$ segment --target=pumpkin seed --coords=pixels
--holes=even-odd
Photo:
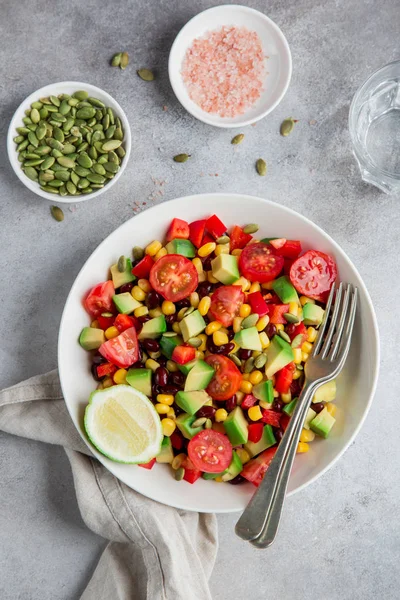
[[[202,417],[197,419],[192,423],[191,427],[196,428],[196,427],[200,427],[204,425],[206,423],[207,419],[206,417]]]
[[[46,192],[54,194],[59,194],[59,190],[57,189],[46,186],[40,186],[41,189]]]
[[[280,129],[280,134],[285,137],[287,136],[293,131],[295,124],[297,121],[295,120],[291,117],[285,119],[284,120],[281,124]]]
[[[217,244],[226,244],[230,242],[230,239],[228,235],[223,235],[216,239]]]
[[[20,143],[17,147],[17,152],[20,152],[26,149],[29,143],[29,142],[26,138],[26,140]]]
[[[122,141],[123,139],[123,132],[121,128],[116,128],[114,135],[114,139],[116,139]]]
[[[102,144],[102,151],[104,152],[108,152],[117,149],[121,144],[122,143],[121,140],[119,140],[111,139]]]
[[[261,354],[255,358],[254,362],[254,366],[258,369],[260,369],[264,367],[267,361],[267,357],[265,354]]]
[[[74,153],[76,149],[74,145],[70,143],[66,143],[62,151],[62,154],[67,155]]]
[[[81,167],[80,165],[76,165],[74,169],[75,173],[80,177],[85,177],[90,173],[89,169]]]
[[[267,165],[265,161],[261,158],[256,161],[256,169],[259,175],[261,176],[265,176],[267,172]]]
[[[294,349],[300,347],[303,342],[303,336],[304,335],[300,334],[296,336],[295,336],[291,342],[291,347]]]
[[[98,153],[96,149],[92,145],[88,150],[88,154],[92,160],[97,160],[98,156]]]
[[[231,141],[231,144],[236,145],[240,144],[243,140],[244,138],[244,134],[239,134],[235,136],[234,136]]]
[[[82,90],[78,90],[71,96],[76,99],[80,102],[85,101],[88,97],[89,96],[88,92]]]
[[[115,116],[113,111],[111,107],[109,107],[106,110],[108,115],[109,115],[110,123],[112,126],[115,122]]]
[[[280,337],[290,344],[291,344],[291,340],[289,336],[285,331],[281,330],[278,333]]]
[[[233,361],[236,366],[240,367],[241,365],[241,361],[237,356],[233,354],[228,354],[229,358]]]
[[[76,186],[78,185],[80,179],[76,172],[75,171],[71,171],[70,178],[73,184]]]
[[[82,167],[88,169],[90,169],[92,166],[93,162],[91,158],[86,153],[82,153],[78,156],[77,160],[78,164]]]
[[[117,268],[120,273],[124,273],[126,271],[127,265],[127,260],[125,256],[123,255],[121,255],[117,263]]]
[[[37,108],[33,108],[30,113],[30,117],[33,123],[37,124],[40,120],[40,114]]]
[[[55,158],[59,158],[59,157],[63,156],[63,153],[60,151],[56,149],[54,149],[51,151],[51,155],[55,157]]]
[[[111,66],[116,67],[120,66],[120,65],[122,54],[123,53],[119,52],[112,57],[111,62]]]
[[[290,313],[284,313],[283,316],[285,318],[287,322],[291,323],[296,324],[300,322],[300,319],[296,316]]]
[[[24,117],[22,120],[25,125],[32,124],[33,124],[32,120],[28,117]]]
[[[89,107],[84,107],[78,110],[76,114],[77,118],[87,120],[91,119],[95,116],[96,112],[95,108],[88,106]]]
[[[59,107],[61,103],[59,99],[55,96],[50,96],[50,101],[54,106]]]
[[[122,70],[126,69],[129,63],[129,56],[127,52],[123,52],[121,56],[120,63],[119,65]]]
[[[121,146],[116,149],[116,154],[119,156],[117,157],[123,158],[126,154],[125,149]]]
[[[151,70],[147,69],[143,68],[145,69],[141,69],[137,70],[137,73],[140,78],[145,81],[153,81],[154,79],[154,74]]]
[[[40,181],[42,182],[42,181],[46,183],[53,180],[55,178],[53,172],[52,174],[49,170],[48,172],[40,172],[39,177]]]
[[[52,156],[47,156],[43,161],[40,168],[41,168],[42,171],[44,171],[52,167],[55,162],[55,158]]]
[[[28,159],[37,159],[41,157],[38,154],[31,152],[30,153],[26,152],[25,154],[25,158]]]
[[[119,165],[113,162],[108,162],[104,163],[104,169],[109,172],[114,173],[114,174],[118,172],[120,168]]]
[[[63,184],[63,182],[59,180],[55,179],[49,182],[48,181],[48,186],[56,188],[60,188]]]
[[[28,133],[29,133],[29,129],[28,129],[25,127],[19,127],[17,128],[16,129],[17,133],[22,134],[20,135],[24,135]]]
[[[47,146],[39,146],[36,150],[36,154],[40,155],[41,156],[49,154],[51,152],[51,148],[50,147],[46,145]]]
[[[87,175],[87,179],[92,183],[99,184],[104,184],[106,180],[104,176],[94,173],[90,173]]]
[[[253,370],[254,366],[255,359],[252,357],[250,357],[250,358],[246,360],[244,367],[244,373],[249,374]]]
[[[60,197],[61,196],[66,196],[68,193],[66,188],[65,185],[64,185],[59,188]]]
[[[144,256],[144,251],[141,247],[137,246],[135,246],[132,251],[132,255],[134,260],[137,261],[141,260]]]
[[[113,138],[116,128],[116,124],[112,125],[105,131],[105,136],[108,140],[109,139]]]
[[[116,153],[117,152],[111,151],[108,154],[108,161],[111,162],[118,164],[119,164],[119,159]]]
[[[66,186],[67,190],[71,195],[75,195],[77,191],[76,187],[72,181],[68,181],[67,183],[66,181]]]
[[[252,234],[257,232],[259,230],[259,226],[256,224],[247,224],[243,229],[244,233],[248,234]]]
[[[192,337],[194,338],[190,338],[187,343],[191,346],[195,348],[197,348],[201,346],[202,345],[202,341],[201,339],[197,337]]]
[[[62,156],[57,158],[57,161],[61,166],[72,169],[75,167],[75,161],[65,156]]]
[[[14,143],[18,144],[22,142],[25,139],[23,135],[20,135],[13,138]]]
[[[24,168],[25,175],[30,179],[34,181],[37,181],[38,179],[38,174],[35,168],[29,166]]]
[[[56,221],[60,222],[64,220],[64,214],[61,208],[60,208],[56,206],[51,206],[50,210],[51,212],[51,214]]]
[[[185,470],[183,467],[179,467],[179,468],[175,470],[175,474],[174,474],[176,482],[177,481],[182,481],[185,475]]]
[[[258,314],[254,313],[252,314],[251,314],[247,317],[241,322],[241,327],[245,329],[255,326],[259,318]]]
[[[299,364],[297,365],[296,366],[297,370],[301,370],[300,371],[304,370],[304,369],[303,365]]]
[[[38,101],[31,103],[31,107],[32,109],[36,109],[40,110],[43,106],[43,103],[39,101]]]
[[[39,123],[35,133],[37,138],[39,141],[43,139],[45,137],[46,133],[46,127],[45,123],[41,122],[43,123]]]
[[[82,190],[87,188],[90,186],[90,182],[86,179],[85,178],[81,178],[78,183],[77,187]]]
[[[87,142],[83,142],[78,146],[77,150],[79,153],[84,152],[88,149],[89,145]]]
[[[35,148],[39,146],[39,141],[33,131],[30,131],[27,136],[30,143],[30,144],[34,146]]]
[[[41,164],[44,160],[45,159],[42,158],[38,159],[26,160],[24,163],[25,168],[26,167],[33,166],[37,166]]]
[[[59,142],[64,142],[64,137],[65,137],[63,132],[60,128],[56,126],[53,130],[53,138],[57,140]]]
[[[67,182],[70,178],[71,172],[66,170],[64,171],[57,171],[55,177],[58,180],[63,182]]]
[[[173,159],[175,162],[182,163],[186,162],[191,156],[192,155],[184,154],[178,154],[173,157]]]
[[[204,427],[206,428],[204,429],[211,429],[212,427],[212,420],[208,418],[205,423]]]

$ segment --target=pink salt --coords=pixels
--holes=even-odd
[[[208,113],[213,113],[223,117],[235,117],[242,114],[258,100],[263,90],[263,83],[265,76],[265,58],[263,53],[261,41],[257,33],[244,27],[225,27],[208,33],[203,37],[195,39],[187,51],[182,66],[182,76],[190,97],[201,109]]]

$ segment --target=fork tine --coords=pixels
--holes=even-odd
[[[340,283],[339,287],[336,294],[331,320],[328,331],[321,350],[321,358],[324,359],[326,358],[329,351],[331,345],[334,332],[335,332],[337,320],[341,304],[343,292],[343,283]]]
[[[314,347],[312,354],[312,357],[315,357],[318,353],[322,345],[323,341],[323,335],[326,328],[329,316],[329,312],[331,307],[336,285],[337,284],[333,283],[330,292],[326,306],[323,321],[319,329],[318,335],[315,342]]]
[[[331,350],[328,347],[328,358],[331,360],[335,360],[340,344],[344,330],[348,320],[349,315],[348,314],[350,295],[352,292],[353,288],[351,284],[347,284],[346,288],[345,293],[341,307],[340,315],[337,327],[336,332],[333,337],[333,342]]]
[[[336,360],[339,364],[338,368],[339,372],[343,366],[348,354],[352,337],[352,332],[355,320],[356,311],[357,305],[358,294],[358,290],[355,286],[353,293],[351,301],[347,323],[342,339],[341,347],[337,356]]]

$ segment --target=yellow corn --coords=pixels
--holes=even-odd
[[[219,280],[214,277],[212,271],[208,271],[207,274],[207,279],[209,283],[219,283]]]
[[[299,379],[301,377],[302,371],[298,370],[299,369],[296,369],[293,374],[293,380]]]
[[[216,247],[216,246],[215,242],[209,242],[201,246],[198,250],[198,256],[203,258],[208,256],[213,252],[215,251]]]
[[[148,358],[145,363],[145,367],[148,369],[151,369],[154,373],[160,366],[160,364],[156,361],[154,359]]]
[[[168,360],[166,364],[166,368],[167,368],[169,372],[176,372],[179,370],[177,365],[174,361],[170,360]]]
[[[181,332],[181,330],[179,322],[175,321],[172,325],[172,328],[174,332],[180,334]]]
[[[241,329],[241,324],[243,320],[243,318],[241,317],[235,317],[233,320],[233,329],[234,333],[238,333]]]
[[[289,305],[289,311],[287,311],[295,316],[298,316],[299,306],[297,302],[290,302]]]
[[[302,345],[301,346],[301,351],[309,354],[311,351],[313,347],[311,343],[307,341],[305,343],[304,341]]]
[[[269,347],[270,343],[270,341],[266,333],[264,331],[260,333],[259,334],[259,338],[261,343],[262,349],[265,349]]]
[[[195,358],[198,360],[203,360],[205,356],[204,352],[202,351],[196,350],[195,354]]]
[[[163,247],[155,254],[154,259],[156,261],[157,261],[164,256],[166,256],[168,253],[166,249],[166,248]]]
[[[212,334],[220,329],[221,329],[222,325],[217,321],[211,321],[207,326],[205,330],[205,333],[208,335],[212,335]]]
[[[113,376],[113,379],[116,384],[126,384],[126,380],[127,370],[126,370],[122,368],[116,371]]]
[[[103,387],[103,389],[109,388],[109,387],[113,386],[113,379],[111,377],[107,377],[102,381]]]
[[[175,419],[176,415],[174,409],[171,407],[169,407],[169,409],[167,413],[166,414],[167,417],[171,419]]]
[[[203,273],[203,267],[202,262],[199,257],[194,257],[196,258],[193,258],[192,262],[196,269],[198,274]]]
[[[273,392],[273,394],[274,398],[278,398],[279,396],[279,395],[278,391],[274,389]]]
[[[231,254],[234,256],[240,256],[240,255],[242,251],[241,249],[237,249],[233,250]]]
[[[119,331],[118,330],[115,326],[111,326],[105,330],[105,336],[107,340],[112,339],[118,336],[119,335]]]
[[[302,352],[300,348],[294,348],[293,351],[294,359],[294,363],[297,364],[301,364],[302,360]]]
[[[218,483],[219,483],[224,481],[222,477],[223,476],[219,476],[215,478],[214,481]]]
[[[272,405],[272,403],[269,403],[265,401],[261,400],[259,402],[260,407],[264,409],[270,409]]]
[[[272,281],[264,283],[260,286],[264,289],[268,290],[272,290],[273,288],[274,281]]]
[[[284,329],[284,325],[282,324],[276,324],[275,326],[277,331],[285,330]]]
[[[309,447],[308,443],[303,442],[299,442],[297,448],[297,453],[305,453],[309,451]]]
[[[311,343],[312,343],[316,340],[317,334],[318,333],[316,329],[312,327],[309,327],[307,330],[307,341]]]
[[[138,286],[134,286],[131,291],[131,294],[134,299],[140,302],[142,302],[144,301],[146,297],[146,293]]]
[[[218,256],[222,254],[229,254],[229,244],[218,244],[216,247],[215,251],[215,255]]]
[[[163,313],[161,309],[157,307],[158,308],[150,309],[149,312],[150,313],[148,313],[151,318],[155,318],[161,316]]]
[[[190,303],[192,307],[197,308],[198,306],[200,301],[199,296],[197,292],[192,292],[190,295]]]
[[[254,385],[256,385],[259,383],[263,380],[263,376],[262,372],[258,370],[255,370],[250,373],[249,381]]]
[[[226,419],[228,415],[227,411],[225,409],[221,408],[217,410],[215,414],[215,421],[218,422],[224,422]]]
[[[249,373],[243,373],[242,376],[242,380],[247,381],[249,381],[250,375]]]
[[[248,409],[248,414],[249,418],[253,421],[257,421],[261,419],[262,417],[262,413],[260,408],[257,404],[257,406],[254,406]]]
[[[253,386],[250,381],[246,380],[243,379],[240,386],[240,391],[245,392],[243,393],[247,394],[251,393]]]
[[[201,339],[202,343],[198,348],[198,351],[203,352],[205,352],[206,348],[207,336],[204,334],[199,334],[197,337]]]
[[[206,273],[203,270],[202,272],[198,274],[198,282],[201,283],[206,281],[207,279]]]
[[[304,296],[300,296],[299,300],[300,300],[301,305],[304,306],[305,304],[310,303],[315,304],[315,300],[312,299],[308,297]]]
[[[243,277],[241,277],[231,285],[240,286],[243,292],[244,292],[248,291],[251,285],[250,281]]]
[[[245,318],[251,314],[251,306],[248,304],[242,304],[239,311],[239,316],[243,318]]]
[[[303,352],[302,353],[302,361],[305,362],[307,361],[309,357],[309,353]]]
[[[308,430],[303,428],[300,437],[300,442],[306,443],[309,442],[313,441],[315,437],[315,433],[311,430]]]
[[[152,257],[156,255],[158,251],[162,248],[162,244],[158,241],[156,240],[147,245],[145,249],[145,254],[152,256]]]
[[[291,393],[290,391],[287,393],[282,393],[281,396],[282,401],[286,404],[290,403],[292,399]]]
[[[176,470],[181,467],[182,463],[184,462],[186,458],[186,454],[182,453],[181,453],[174,457],[174,458],[171,464],[172,468],[175,470]]]
[[[238,448],[236,451],[237,454],[243,465],[250,461],[250,456],[248,452],[243,448]]]
[[[170,315],[175,314],[176,310],[175,304],[174,303],[170,301],[164,300],[161,307],[162,313],[165,315]]]
[[[155,403],[155,408],[158,414],[165,414],[168,412],[169,408],[166,404],[157,403],[156,405]]]
[[[148,280],[146,279],[139,279],[137,283],[138,286],[146,293],[150,292],[152,288]]]
[[[204,296],[200,301],[198,307],[198,309],[201,315],[204,316],[207,314],[211,304],[211,298],[208,296]]]
[[[174,403],[174,396],[171,394],[158,394],[157,397],[157,402],[163,404],[170,406]]]
[[[334,417],[336,413],[337,408],[335,405],[335,404],[328,402],[325,406],[329,413]]]
[[[96,320],[94,320],[92,321],[90,326],[93,328],[100,328],[99,325],[98,321]]]
[[[137,308],[134,310],[134,316],[138,318],[144,316],[148,314],[148,309],[146,306],[142,306]]]
[[[262,317],[261,317],[256,324],[256,327],[259,332],[262,332],[268,324],[269,322],[269,317],[270,316],[266,315]]]
[[[162,427],[163,434],[168,437],[172,435],[176,428],[176,424],[175,421],[167,417],[167,418],[162,419],[161,423]]]
[[[213,430],[223,434],[226,433],[225,430],[224,426],[222,422],[214,422],[212,426],[212,428]]]
[[[213,341],[216,346],[221,346],[225,344],[229,343],[229,339],[226,333],[224,333],[220,331],[215,331],[213,334]]]
[[[255,292],[260,291],[261,287],[259,283],[257,282],[253,282],[250,287],[249,289],[249,293],[253,293]]]

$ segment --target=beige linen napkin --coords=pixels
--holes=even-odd
[[[83,518],[87,526],[109,542],[81,599],[88,600],[211,600],[208,581],[215,562],[217,547],[217,525],[215,515],[181,511],[155,502],[132,490],[117,479],[92,456],[73,425],[63,399],[57,370],[46,374],[37,376],[0,392],[0,430],[17,435],[64,447],[71,464],[78,503]]]

